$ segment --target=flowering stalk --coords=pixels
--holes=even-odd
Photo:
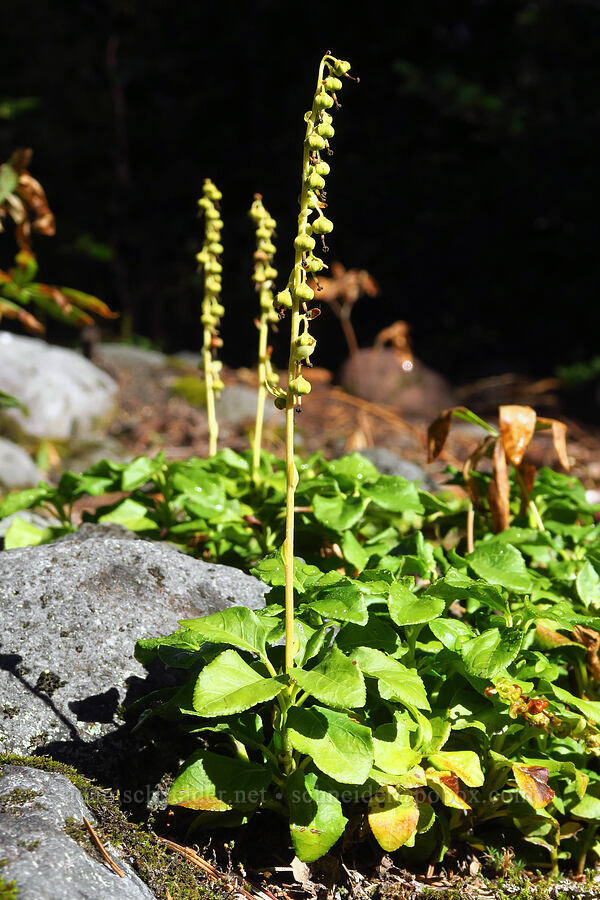
[[[201,251],[196,256],[204,278],[204,298],[202,304],[203,343],[202,362],[206,387],[206,402],[209,431],[209,455],[213,456],[217,451],[217,444],[219,431],[215,408],[215,398],[224,387],[220,374],[222,363],[215,358],[217,348],[222,347],[222,340],[219,335],[220,319],[225,310],[220,301],[222,285],[222,266],[220,260],[223,250],[221,242],[221,232],[223,225],[218,204],[223,196],[210,179],[204,179],[203,197],[198,200],[198,205],[204,213],[205,225],[205,234]]]
[[[331,156],[329,141],[334,135],[331,115],[327,110],[338,104],[336,94],[342,87],[341,78],[347,75],[351,63],[334,58],[328,52],[321,60],[312,108],[305,116],[306,126],[302,167],[302,180],[297,235],[294,242],[295,260],[286,289],[278,293],[275,305],[291,311],[290,351],[287,390],[276,390],[276,406],[286,409],[286,536],[283,551],[285,569],[286,643],[285,654],[286,670],[292,668],[295,654],[294,639],[294,596],[293,592],[294,562],[294,501],[298,475],[294,460],[294,409],[301,406],[302,397],[310,392],[311,385],[302,374],[303,363],[310,365],[309,358],[315,349],[316,341],[309,333],[309,323],[321,311],[307,307],[314,298],[314,292],[306,280],[311,276],[318,282],[316,275],[326,267],[322,259],[313,254],[316,244],[315,236],[321,236],[323,251],[327,250],[324,236],[332,231],[334,225],[325,215],[325,178],[330,172],[329,164],[322,159],[321,154],[324,149]]]
[[[249,214],[256,226],[256,250],[254,254],[255,264],[253,278],[260,300],[260,316],[255,321],[259,334],[258,385],[256,419],[253,440],[253,479],[257,480],[259,471],[264,417],[264,409],[267,390],[275,386],[279,380],[278,374],[273,371],[270,358],[271,350],[268,344],[268,336],[269,324],[279,322],[279,317],[273,306],[273,282],[278,273],[273,266],[273,261],[276,250],[273,239],[276,222],[264,207],[261,194],[256,193]]]

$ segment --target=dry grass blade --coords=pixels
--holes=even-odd
[[[493,454],[493,476],[488,489],[488,500],[492,517],[494,534],[505,530],[509,527],[510,511],[510,487],[505,452],[501,443],[496,441]]]
[[[477,483],[471,476],[471,472],[475,471],[480,461],[488,452],[497,439],[490,435],[485,438],[466,459],[462,471],[466,489],[469,497],[474,504],[478,503],[480,498]]]
[[[508,405],[499,407],[499,419],[501,439],[508,460],[515,466],[519,466],[523,460],[525,452],[534,434],[536,422],[536,411],[527,406]]]
[[[125,877],[125,873],[117,863],[115,863],[104,847],[98,835],[86,817],[84,815],[83,820],[90,833],[92,840],[103,857],[117,875],[122,878]]]
[[[536,474],[536,467],[529,463],[523,462],[518,468],[518,481],[521,492],[521,498],[520,515],[525,515],[530,501],[530,495],[535,484]]]

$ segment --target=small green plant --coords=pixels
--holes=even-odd
[[[216,351],[223,344],[219,334],[220,319],[225,311],[220,301],[222,286],[222,265],[220,261],[223,251],[221,240],[222,222],[219,205],[222,195],[209,178],[204,180],[203,195],[197,203],[204,214],[205,230],[202,249],[197,255],[199,267],[203,274],[204,284],[204,295],[201,320],[203,327],[203,339],[202,362],[206,387],[206,403],[209,431],[209,455],[213,456],[217,451],[219,429],[216,415],[215,398],[224,387],[220,374],[223,365],[216,357]]]
[[[280,378],[271,366],[271,351],[268,340],[269,326],[278,322],[279,318],[273,304],[273,283],[278,274],[273,264],[276,249],[273,241],[276,222],[264,207],[261,194],[256,193],[249,214],[256,227],[256,249],[254,255],[254,269],[253,280],[259,296],[260,312],[259,317],[255,320],[259,333],[258,378],[257,408],[253,442],[253,458],[252,473],[255,480],[259,477],[265,401],[268,389],[276,386]]]

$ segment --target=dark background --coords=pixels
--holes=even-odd
[[[194,261],[202,237],[195,204],[207,175],[224,191],[224,361],[230,365],[254,364],[256,299],[249,286],[253,237],[247,211],[256,190],[279,223],[277,264],[283,288],[292,261],[305,111],[310,106],[319,59],[326,49],[350,61],[361,84],[344,83],[328,187],[331,258],[369,271],[381,284],[381,296],[359,301],[354,315],[361,345],[369,344],[379,329],[400,317],[412,323],[415,354],[456,383],[508,370],[539,376],[552,375],[557,365],[587,360],[597,354],[600,169],[600,3],[589,0],[406,0],[402,3],[246,2],[51,0],[3,0],[2,93],[20,100],[21,112],[0,99],[0,129],[3,159],[18,145],[35,149],[31,172],[42,181],[57,219],[57,237],[35,239],[42,280],[91,291],[125,314],[124,325],[167,350],[198,349],[201,292]],[[335,368],[346,348],[328,309],[312,330],[319,339],[315,362]],[[14,239],[1,236],[0,266],[10,265]],[[49,337],[67,342],[74,336],[54,326]]]

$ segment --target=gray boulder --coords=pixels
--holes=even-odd
[[[119,727],[116,717],[119,707],[144,691],[145,669],[132,657],[137,638],[164,635],[178,629],[178,620],[208,614],[233,605],[262,608],[266,585],[236,569],[197,560],[168,545],[141,540],[120,526],[83,525],[79,531],[52,544],[0,552],[0,619],[3,624],[0,642],[0,751],[25,754],[57,742],[78,746],[101,739]]]
[[[21,766],[4,765],[0,774],[0,857],[6,863],[2,868],[2,877],[8,882],[15,880],[19,900],[107,900],[154,900],[155,896],[134,872],[127,860],[120,858],[114,846],[105,843],[105,848],[124,873],[123,878],[100,859],[91,842],[81,845],[68,832],[81,831],[84,816],[94,825],[94,816],[86,806],[80,792],[64,775]]]
[[[246,385],[233,384],[226,386],[217,401],[217,416],[219,421],[232,425],[240,425],[247,421],[255,419],[257,403],[257,389]],[[265,422],[271,422],[277,415],[277,411],[273,404],[272,399],[269,395],[265,404],[264,417]]]
[[[39,481],[45,478],[44,474],[35,464],[27,452],[21,447],[13,442],[0,437],[0,492],[26,488],[37,485]]]
[[[67,440],[73,437],[84,437],[93,433],[96,428],[110,420],[115,408],[118,388],[113,379],[79,354],[66,349],[49,345],[38,339],[0,332],[0,389],[17,398],[28,409],[28,415],[19,409],[10,409],[2,411],[4,430],[16,434],[24,434],[40,438]]]
[[[359,453],[373,463],[381,474],[399,476],[411,481],[417,482],[418,487],[430,492],[440,491],[440,485],[418,464],[404,459],[395,452],[383,447],[364,448]]]
[[[144,368],[153,369],[159,369],[167,366],[168,358],[162,352],[150,349],[122,343],[100,343],[94,349],[94,359],[103,364],[119,368],[136,369]]]

